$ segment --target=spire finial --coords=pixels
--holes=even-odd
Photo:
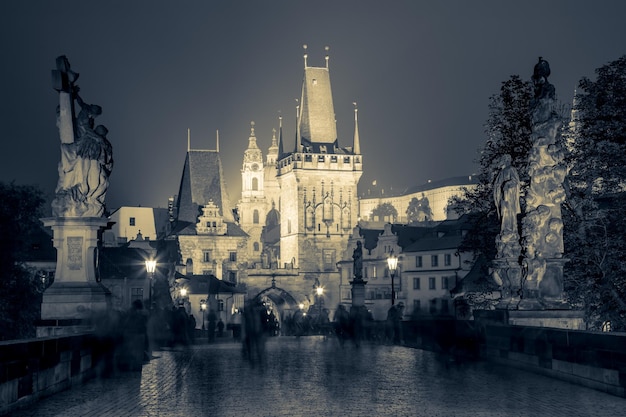
[[[326,68],[327,70],[329,67],[329,51],[330,47],[329,46],[325,46],[326,56],[325,54]]]
[[[308,46],[305,44],[303,45],[304,53],[304,66],[306,69],[307,65],[307,56],[308,58],[307,50]]]
[[[356,101],[354,103],[353,101],[354,109],[354,127],[353,148],[353,153],[356,155],[361,154],[360,149],[360,142],[358,126],[358,109]]]
[[[254,125],[255,127],[255,122],[253,121],[250,122],[251,128],[251,134],[249,135],[254,136],[255,136],[255,130]]]

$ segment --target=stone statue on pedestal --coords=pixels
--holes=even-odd
[[[522,265],[525,282],[523,290],[524,303],[533,308],[546,305],[546,298],[552,301],[548,303],[562,305],[563,279],[563,266],[566,261],[563,257],[563,225],[560,205],[565,199],[563,181],[567,173],[562,146],[557,137],[561,119],[555,109],[555,90],[548,80],[550,73],[549,64],[540,57],[539,62],[535,65],[532,79],[535,87],[535,95],[531,102],[532,131],[531,138],[533,144],[528,160],[530,184],[525,196],[526,212],[522,222],[522,243],[524,255]]]
[[[59,92],[59,105],[57,109],[57,121],[61,142],[61,160],[59,164],[59,178],[52,206],[55,217],[101,217],[104,213],[104,201],[113,164],[112,147],[106,136],[109,131],[102,125],[95,126],[94,118],[101,114],[102,110],[100,106],[85,103],[78,93],[80,89],[75,83],[79,75],[71,70],[69,62],[65,56],[59,56],[56,62],[57,69],[52,71],[53,81],[53,88]],[[80,107],[80,112],[75,116],[75,104]]]
[[[101,125],[95,126],[95,118],[103,112],[100,106],[85,103],[79,94],[79,88],[76,84],[79,74],[71,70],[68,59],[63,55],[56,59],[56,69],[52,71],[53,88],[59,93],[59,105],[57,109],[57,122],[61,145],[61,160],[58,167],[59,177],[52,206],[54,217],[41,219],[45,226],[52,228],[54,246],[57,251],[55,282],[42,294],[41,320],[37,327],[37,337],[72,334],[93,330],[94,320],[109,308],[110,292],[97,280],[99,234],[101,229],[107,226],[108,219],[104,215],[104,200],[113,163],[112,156],[112,146],[106,137],[107,129]],[[76,116],[76,107],[81,109]]]

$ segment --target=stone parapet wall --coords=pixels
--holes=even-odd
[[[97,348],[97,341],[91,333],[72,336],[42,338],[14,341],[0,342],[0,415],[4,415],[22,407],[32,404],[40,399],[79,384],[92,377],[96,374],[95,366],[99,361],[100,354]]]
[[[435,318],[403,322],[404,338],[405,345],[457,356],[477,358],[530,371],[623,397],[626,397],[626,333],[604,333],[578,330],[499,324],[493,322],[469,321]]]

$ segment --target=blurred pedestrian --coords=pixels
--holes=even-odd
[[[224,323],[221,318],[220,318],[218,322],[217,323],[218,337],[223,337]]]
[[[208,315],[208,340],[209,342],[213,342],[215,338],[216,325],[217,317],[215,311],[211,309]]]
[[[339,304],[333,318],[334,325],[335,329],[335,333],[339,341],[341,346],[343,346],[345,342],[350,336],[350,317],[348,312],[343,304]]]
[[[149,356],[148,351],[149,349],[147,335],[147,316],[143,308],[143,302],[138,299],[133,301],[130,309],[123,317],[122,322],[123,342],[120,357],[120,365],[123,369],[130,370],[141,370],[142,364]]]
[[[243,354],[251,363],[262,362],[264,358],[265,338],[265,328],[264,324],[266,311],[261,302],[256,301],[252,301],[245,304],[243,315]]]

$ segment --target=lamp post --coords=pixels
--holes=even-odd
[[[185,304],[185,298],[187,294],[187,289],[185,288],[181,288],[180,291],[181,300],[179,302],[179,306],[184,306]]]
[[[322,298],[324,290],[322,286],[318,286],[316,289],[317,298],[317,302],[319,307],[319,316],[321,320],[322,306]]]
[[[398,262],[398,258],[394,255],[393,250],[390,253],[389,257],[387,259],[387,263],[391,278],[391,305],[393,306],[395,303],[395,295],[394,278],[397,267]]]
[[[204,299],[203,298],[200,302],[200,308],[202,312],[202,331],[206,330],[205,329],[205,314],[207,306],[206,300]]]
[[[149,309],[152,310],[153,306],[152,294],[153,292],[153,284],[154,276],[156,269],[156,260],[152,259],[150,259],[145,261],[146,270],[149,275],[150,280],[149,295]]]

